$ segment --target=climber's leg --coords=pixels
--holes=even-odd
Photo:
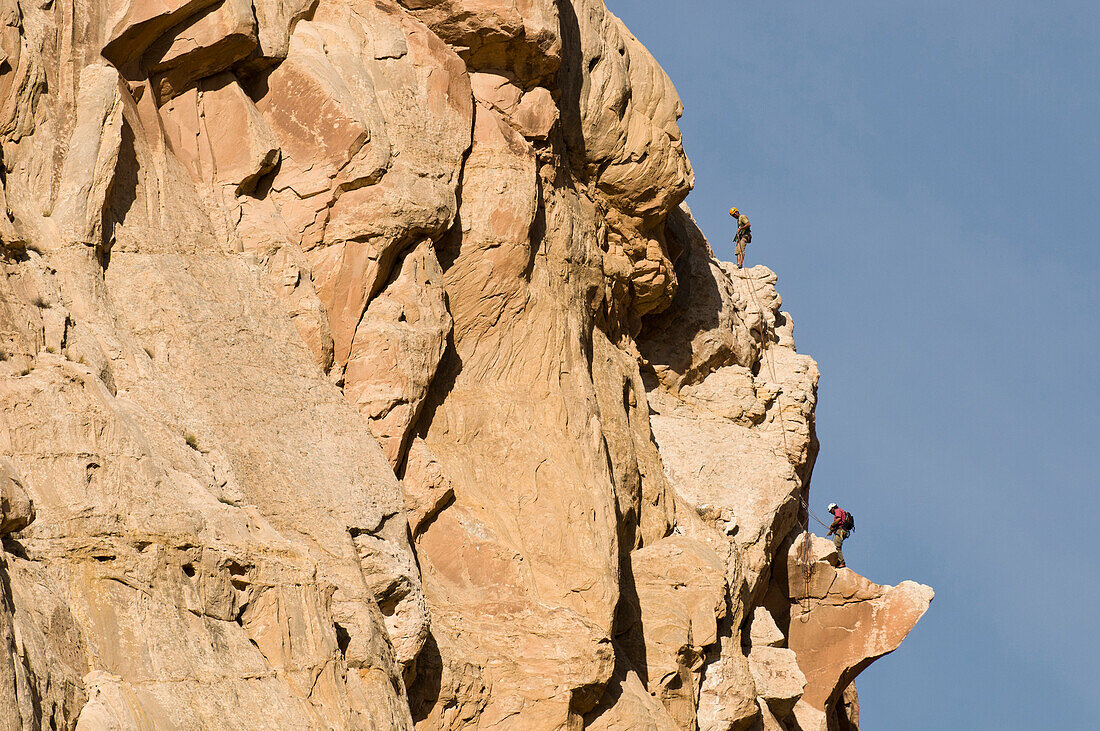
[[[842,529],[838,529],[834,535],[833,540],[834,546],[838,554],[838,568],[844,568],[846,564],[842,551],[842,546],[847,534],[847,532]]]

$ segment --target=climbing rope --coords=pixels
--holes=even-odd
[[[813,561],[811,539],[808,524],[808,517],[800,521],[803,530],[802,537],[802,544],[799,550],[799,561],[803,576],[805,589],[803,598],[800,604],[802,610],[799,617],[800,622],[808,622],[810,609],[810,584],[813,574]],[[773,361],[769,354],[770,349],[762,343],[761,358],[767,365],[773,383],[781,388],[776,395],[776,402],[779,409],[779,418],[785,454],[789,462],[792,456],[786,434],[785,415],[782,400],[781,385],[776,374]],[[764,309],[756,296],[756,289],[755,280],[750,279],[748,288],[752,299],[759,311],[763,313]],[[812,516],[820,523],[820,519],[810,511],[808,504],[800,494],[800,500],[808,515]]]
[[[802,545],[800,550],[799,561],[801,567],[804,580],[805,589],[801,603],[801,612],[799,618],[802,623],[808,622],[809,616],[811,602],[810,597],[810,585],[813,574],[813,560],[811,548],[811,537],[807,526],[802,535]]]
[[[782,401],[781,388],[776,395],[776,402],[779,409],[779,417],[784,448],[788,461],[792,457],[787,440],[784,413]],[[765,347],[762,341],[761,358],[767,364],[772,381],[777,387],[780,386],[774,367],[774,363],[769,355],[770,348]],[[749,279],[749,290],[751,298],[760,312],[765,311],[756,296],[756,289],[755,280]],[[766,325],[765,332],[761,334],[766,336]]]
[[[830,526],[822,521],[809,507],[805,499],[800,498],[803,506],[807,511],[810,516],[824,528],[829,528]]]

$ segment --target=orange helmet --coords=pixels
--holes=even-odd
[[[729,210],[729,214],[733,217],[737,218],[740,214],[739,210],[737,207],[733,207]]]

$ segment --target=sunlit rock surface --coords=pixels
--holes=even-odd
[[[836,566],[826,542],[806,546],[804,501],[817,449],[814,427],[818,367],[797,351],[772,271],[718,262],[684,202],[694,180],[679,134],[680,98],[657,62],[600,0],[0,0],[0,539],[0,730],[13,729],[835,729],[859,724],[853,678],[875,658],[895,649],[929,605],[931,589],[909,582],[884,588]]]

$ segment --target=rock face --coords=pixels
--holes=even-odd
[[[816,364],[795,350],[792,325],[765,266],[741,270],[717,260],[683,202],[694,181],[676,124],[683,107],[661,67],[600,0],[51,0],[0,0],[0,539],[0,729],[276,728],[347,729],[841,729],[859,724],[853,678],[875,658],[895,649],[929,605],[932,590],[910,582],[887,588],[835,567],[827,542],[806,543],[804,503],[815,458]]]

